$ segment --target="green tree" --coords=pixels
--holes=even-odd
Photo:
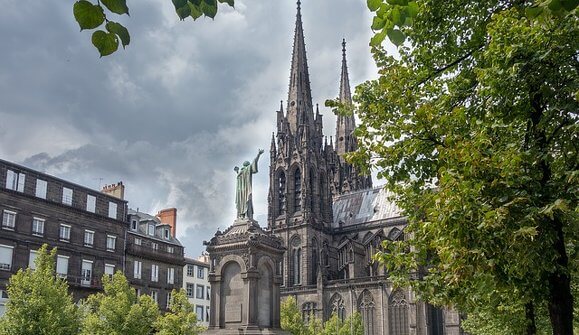
[[[205,329],[197,324],[197,317],[194,312],[193,307],[188,300],[185,291],[182,289],[178,291],[176,290],[172,290],[169,311],[169,312],[159,317],[154,326],[157,331],[157,335],[196,335]]]
[[[151,297],[144,295],[137,297],[134,289],[130,287],[125,277],[122,272],[118,271],[111,277],[104,274],[103,281],[104,292],[94,294],[88,297],[84,304],[85,314],[82,329],[82,334],[91,335],[140,335],[153,334],[153,325],[159,315],[158,307]]]
[[[452,305],[471,316],[486,315],[505,325],[511,319],[522,320],[518,332],[536,333],[535,313],[547,311],[553,334],[573,334],[573,297],[569,284],[577,272],[577,235],[579,231],[578,115],[579,107],[578,59],[579,41],[576,1],[560,0],[532,1],[464,0],[368,0],[368,6],[376,14],[372,26],[377,32],[371,42],[380,77],[358,87],[356,96],[361,124],[357,132],[360,150],[350,158],[359,163],[370,162],[387,181],[407,219],[406,241],[384,242],[385,251],[378,255],[398,284],[411,285],[421,297],[438,305]],[[386,36],[398,46],[399,57],[388,56],[380,45]]]
[[[109,55],[118,50],[119,40],[124,49],[130,42],[130,35],[128,29],[121,24],[110,19],[113,14],[122,15],[129,15],[129,8],[125,0],[98,0],[94,1],[80,0],[74,3],[73,8],[73,12],[75,19],[79,25],[81,30],[103,28],[92,32],[92,42],[99,52],[101,57]],[[225,3],[232,7],[234,6],[234,0],[172,0],[177,16],[182,20],[191,17],[194,21],[203,16],[208,17],[213,19],[216,15],[218,10],[218,3]]]
[[[7,290],[9,296],[6,313],[0,320],[0,335],[51,335],[55,334],[68,335],[77,335],[80,328],[80,315],[77,307],[73,302],[72,297],[68,292],[68,286],[65,280],[55,276],[55,263],[56,247],[49,252],[47,245],[43,245],[37,252],[35,263],[36,269],[21,269],[10,278]]]
[[[280,318],[281,328],[295,335],[302,335],[307,334],[307,327],[303,321],[301,312],[298,307],[296,299],[291,295],[281,302],[280,309]]]

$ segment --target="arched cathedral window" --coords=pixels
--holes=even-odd
[[[364,326],[364,335],[374,335],[374,314],[375,306],[373,297],[371,293],[367,290],[362,293],[360,298],[359,309],[362,317],[362,321]]]
[[[316,307],[316,303],[312,302],[307,302],[302,305],[302,317],[303,321],[307,324],[314,316],[315,318]]]
[[[290,255],[290,262],[288,275],[289,281],[288,285],[291,286],[296,285],[301,283],[301,266],[302,268],[301,259],[301,240],[298,235],[294,235],[294,237],[290,241],[290,245],[289,249]]]
[[[408,315],[408,311],[409,307],[405,294],[402,290],[398,289],[391,294],[389,301],[389,314],[390,334],[395,335],[409,335]]]
[[[294,205],[294,212],[302,211],[301,210],[301,191],[302,193],[301,184],[301,180],[302,178],[300,169],[299,168],[295,170],[294,175],[294,197],[293,201]]]
[[[293,283],[296,284],[300,284],[301,282],[301,248],[298,248],[293,250],[294,277]]]
[[[282,215],[285,210],[286,198],[285,193],[286,195],[286,179],[285,175],[283,171],[279,171],[281,172],[278,174],[277,183],[277,189],[278,211],[278,215]]]
[[[331,314],[336,314],[338,318],[341,322],[344,322],[345,318],[345,307],[344,302],[341,296],[341,295],[336,293],[332,298],[330,302],[331,312]]]

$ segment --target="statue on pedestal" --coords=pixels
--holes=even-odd
[[[237,211],[237,219],[246,219],[253,220],[252,187],[252,175],[258,172],[258,162],[259,158],[264,151],[263,149],[259,149],[258,154],[252,163],[246,160],[241,168],[236,166],[233,170],[237,173],[236,194],[235,200]]]

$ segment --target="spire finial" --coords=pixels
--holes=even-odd
[[[342,51],[343,59],[345,59],[346,55],[346,43],[345,38],[343,38],[342,45]]]
[[[301,1],[299,0],[297,0],[297,9],[299,15],[301,11]]]

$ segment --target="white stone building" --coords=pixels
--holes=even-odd
[[[208,280],[209,268],[209,259],[208,255],[204,253],[197,259],[185,258],[185,265],[183,271],[183,287],[187,294],[189,301],[194,307],[200,325],[208,327],[209,323],[210,303],[211,288]]]

